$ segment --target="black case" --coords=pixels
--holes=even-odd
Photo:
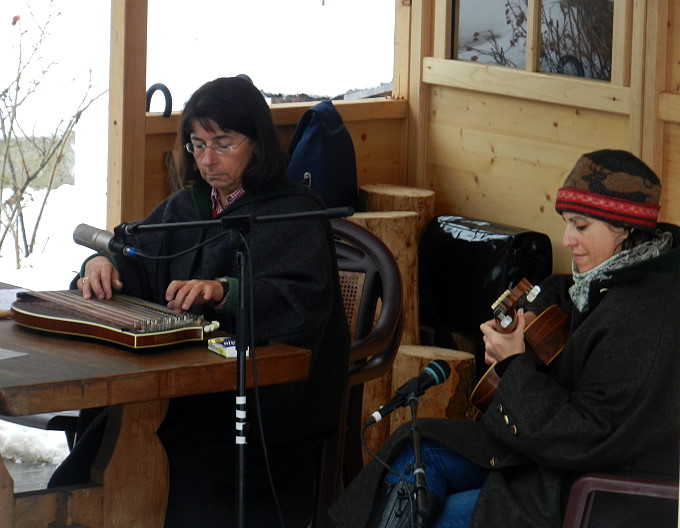
[[[452,348],[457,348],[450,334],[454,332],[482,336],[478,325],[494,317],[490,306],[505,290],[514,286],[524,277],[535,286],[552,272],[552,248],[550,238],[545,234],[518,227],[492,223],[486,221],[458,216],[447,215],[434,218],[427,225],[421,238],[419,261],[420,315],[421,323],[435,329],[435,345]]]

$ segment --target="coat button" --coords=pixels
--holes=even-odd
[[[503,408],[502,404],[498,403],[496,407],[497,411],[500,413],[504,412],[503,411]]]
[[[514,435],[516,435],[518,432],[518,430],[516,426],[515,425],[511,425],[510,428],[510,432]]]
[[[510,420],[508,416],[504,414],[503,419],[506,425],[509,425],[510,424]]]
[[[499,461],[496,457],[492,457],[489,461],[489,464],[492,466],[496,466],[499,462]]]

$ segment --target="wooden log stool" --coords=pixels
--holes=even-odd
[[[360,212],[346,219],[366,229],[382,241],[390,250],[394,256],[401,275],[404,317],[404,328],[401,344],[416,344],[418,340],[418,326],[417,253],[416,230],[418,214],[411,211],[398,211],[394,212]],[[366,420],[371,414],[392,397],[392,388],[391,373],[389,372],[381,377],[367,382],[364,386],[362,420]],[[367,445],[371,451],[376,451],[390,434],[390,415],[366,430],[365,437]],[[367,460],[366,452],[363,461]]]
[[[426,225],[434,216],[435,196],[433,191],[421,188],[388,184],[367,184],[360,187],[359,192],[359,201],[361,209],[368,212],[387,211],[415,211],[418,215],[416,225],[417,241]]]
[[[428,363],[435,360],[445,360],[451,368],[451,373],[448,379],[438,385],[430,387],[419,399],[417,414],[418,418],[462,418],[471,419],[474,414],[474,410],[470,403],[469,398],[476,382],[475,363],[474,355],[463,351],[429,346],[411,345],[402,345],[393,365],[392,374],[392,394],[411,378],[419,376]],[[392,432],[402,424],[411,421],[411,412],[409,406],[396,410],[392,415],[390,423]]]

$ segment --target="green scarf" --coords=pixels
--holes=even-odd
[[[579,273],[574,263],[572,261],[572,270],[574,283],[569,289],[570,296],[577,309],[581,312],[587,311],[589,307],[588,302],[591,284],[595,281],[611,278],[612,272],[649,260],[667,252],[671,249],[672,241],[671,233],[658,231],[656,237],[633,248],[619,252],[587,272]]]

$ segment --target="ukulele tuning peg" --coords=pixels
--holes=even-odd
[[[527,301],[529,302],[533,302],[539,294],[541,290],[539,286],[533,286],[532,288],[527,295]]]
[[[499,321],[502,328],[507,328],[511,325],[513,321],[513,317],[510,317],[512,316],[505,314]]]

